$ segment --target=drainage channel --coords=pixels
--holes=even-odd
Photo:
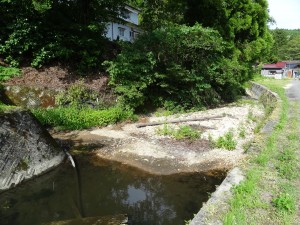
[[[96,158],[90,155],[75,156],[76,168],[73,167],[69,161],[53,171],[49,173],[20,185],[15,188],[0,194],[0,224],[5,225],[13,225],[56,224],[55,221],[68,221],[83,220],[85,218],[103,218],[108,216],[115,217],[126,214],[129,220],[128,224],[143,225],[153,224],[160,225],[184,225],[186,220],[192,219],[202,206],[202,203],[207,201],[210,193],[215,192],[215,187],[221,183],[224,177],[208,177],[198,173],[188,174],[182,174],[163,176],[156,176],[148,174],[134,168],[122,164]]]

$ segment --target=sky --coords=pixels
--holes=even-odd
[[[273,29],[277,28],[290,29],[300,29],[300,0],[268,0],[269,8],[271,17],[275,18],[276,23],[275,25],[271,25],[270,28]]]

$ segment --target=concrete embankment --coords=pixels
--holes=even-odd
[[[211,198],[207,201],[189,224],[190,225],[223,225],[221,215],[223,215],[229,207],[229,201],[232,196],[232,187],[237,185],[244,180],[244,176],[243,171],[237,167],[228,172],[227,176],[221,184],[211,196]],[[277,104],[280,100],[277,94],[271,91],[264,86],[253,82],[251,82],[250,86],[247,92],[252,98],[258,99],[263,104],[265,108],[269,108],[273,111],[265,125],[261,131],[263,133],[270,133],[273,129],[276,124],[278,119],[276,115],[279,115],[274,111],[278,110]]]
[[[64,152],[59,148],[54,140],[29,111],[18,109],[0,113],[0,191],[11,188],[25,180],[32,178],[34,176],[39,175],[60,164],[63,160],[65,156]]]

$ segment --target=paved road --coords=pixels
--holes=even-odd
[[[300,80],[291,80],[290,86],[291,85],[287,90],[286,92],[289,99],[292,100],[296,100],[300,102]]]

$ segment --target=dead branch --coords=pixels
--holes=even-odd
[[[181,119],[173,120],[158,122],[152,122],[148,123],[138,124],[135,126],[138,128],[149,126],[155,126],[164,124],[175,123],[185,122],[196,121],[202,121],[214,119],[219,119],[223,117],[221,116],[214,116],[210,117],[198,118],[185,119]]]

